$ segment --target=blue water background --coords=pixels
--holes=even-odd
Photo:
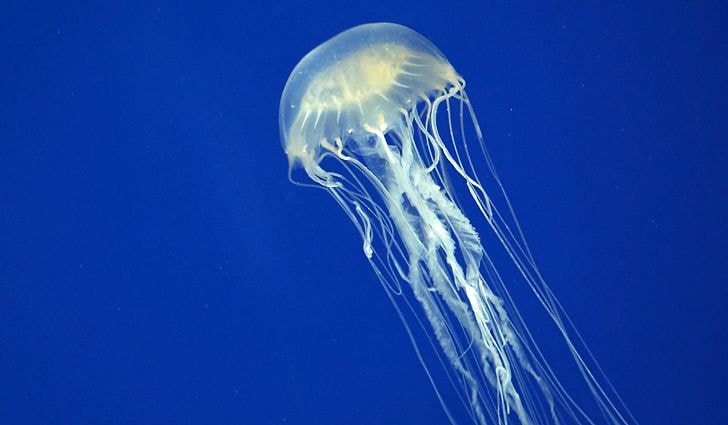
[[[357,232],[327,194],[290,185],[279,139],[277,102],[289,72],[305,52],[346,27],[373,21],[394,21],[411,27],[435,42],[465,78],[489,146],[541,269],[634,415],[644,424],[723,424],[727,422],[727,222],[728,62],[725,2],[454,2],[119,2],[5,2],[0,7],[0,380],[0,424],[442,424],[446,421],[393,309],[363,256]]]

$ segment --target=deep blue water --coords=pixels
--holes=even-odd
[[[559,4],[496,2],[259,2],[126,2],[113,6],[97,2],[9,2],[0,6],[0,398],[0,424],[443,424],[445,419],[397,317],[361,253],[361,243],[351,224],[327,194],[290,185],[278,133],[278,101],[289,72],[305,52],[341,30],[367,21],[392,21],[407,25],[433,40],[465,78],[491,152],[542,270],[626,403],[642,424],[722,424],[728,422],[726,347],[727,262],[728,40],[725,27],[728,9],[722,2]]]

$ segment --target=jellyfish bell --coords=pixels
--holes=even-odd
[[[291,169],[301,167],[313,183],[331,194],[361,233],[364,253],[398,313],[449,421],[456,424],[463,415],[472,423],[596,423],[599,416],[605,424],[636,423],[603,374],[535,265],[506,193],[487,153],[473,108],[465,92],[465,82],[441,52],[423,36],[399,24],[379,23],[358,26],[339,34],[308,53],[292,71],[281,97],[280,116],[281,136]],[[500,270],[494,250],[499,249],[527,288],[532,292],[563,339],[583,380],[583,388],[593,401],[592,411],[584,408],[560,381],[526,324]],[[494,242],[486,251],[482,238],[463,206],[467,202]],[[454,388],[456,409],[451,397],[443,396],[442,387]],[[444,379],[431,372],[433,365],[442,367]],[[434,360],[422,352],[431,347]]]
[[[384,131],[402,131],[403,115],[411,112],[416,103],[448,87],[458,86],[461,80],[452,66],[430,41],[408,28],[397,24],[380,23],[359,26],[339,34],[310,52],[295,67],[285,87],[281,100],[280,121],[283,144],[291,164],[300,164],[312,178],[319,177],[314,166],[320,161],[322,150],[327,151],[350,142],[362,148],[367,145],[366,139],[370,137],[372,128]]]

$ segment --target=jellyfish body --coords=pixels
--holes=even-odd
[[[437,347],[438,362],[448,365],[448,377],[473,423],[506,423],[515,419],[521,423],[594,423],[599,419],[579,406],[557,378],[522,319],[511,296],[471,220],[466,216],[456,189],[460,187],[513,265],[543,306],[564,339],[606,424],[635,422],[588,355],[584,355],[580,340],[538,271],[482,141],[482,135],[465,90],[465,82],[441,52],[423,36],[399,24],[379,23],[357,26],[338,35],[308,53],[292,71],[281,98],[280,115],[281,136],[291,169],[300,167],[316,186],[328,191],[348,215],[362,236],[364,253],[396,307],[451,423],[457,422],[453,407],[441,394],[442,383],[434,379],[411,331],[416,326],[428,331],[430,345]]]

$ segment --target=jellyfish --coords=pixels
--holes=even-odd
[[[333,197],[361,235],[363,252],[401,318],[420,361],[450,422],[539,424],[544,423],[595,423],[626,424],[637,423],[606,378],[536,266],[516,216],[489,154],[463,79],[434,44],[410,28],[390,23],[375,23],[356,26],[333,37],[304,56],[291,73],[280,100],[280,130],[292,182],[325,190]],[[571,355],[592,408],[588,410],[559,379],[520,312],[510,286],[523,283],[541,306]],[[501,271],[505,261],[519,279],[505,279]],[[305,183],[291,177],[302,170]],[[444,396],[445,387],[453,389],[454,397]],[[445,373],[431,372],[438,364]],[[435,355],[422,354],[430,346]]]

